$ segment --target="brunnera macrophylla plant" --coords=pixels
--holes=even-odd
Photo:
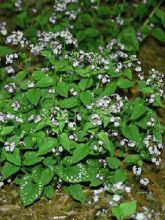
[[[85,203],[86,197],[82,187],[88,186],[95,190],[94,202],[98,201],[98,193],[106,191],[113,195],[110,205],[115,207],[121,200],[124,192],[130,192],[130,188],[126,185],[129,181],[127,173],[131,169],[140,183],[145,186],[150,182],[143,174],[143,164],[150,161],[158,167],[161,161],[162,135],[164,128],[161,124],[156,109],[163,106],[161,100],[164,94],[164,75],[153,69],[145,76],[136,55],[130,55],[125,52],[124,46],[116,40],[110,41],[106,47],[99,47],[99,52],[86,52],[78,48],[77,41],[67,30],[54,33],[49,32],[40,32],[36,44],[31,43],[20,31],[16,31],[6,38],[7,47],[3,47],[3,56],[1,60],[1,69],[0,122],[0,160],[1,186],[11,181],[19,186],[21,199],[24,206],[29,206],[39,199],[43,194],[50,199],[54,196],[54,191],[62,187],[76,200]],[[122,213],[124,217],[134,214],[136,207],[135,201],[123,204],[113,210],[115,217]],[[13,53],[9,45],[15,48]]]

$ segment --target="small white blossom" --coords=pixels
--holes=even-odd
[[[141,167],[137,167],[135,164],[133,167],[133,172],[136,176],[140,176],[142,171]]]
[[[149,180],[146,178],[141,178],[140,181],[141,184],[145,186],[147,186],[149,184]]]

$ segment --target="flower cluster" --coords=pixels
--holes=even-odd
[[[0,25],[0,33],[4,36],[8,35],[7,34],[7,27],[6,29],[7,23],[5,22],[1,22]]]
[[[31,53],[35,55],[37,55],[42,51],[47,48],[50,47],[55,55],[60,55],[63,48],[63,44],[66,45],[72,45],[75,47],[77,47],[77,41],[68,30],[64,30],[66,31],[56,32],[58,33],[48,32],[38,32],[38,44],[34,45],[35,44],[30,44]]]
[[[13,31],[11,35],[7,36],[6,40],[6,44],[19,45],[22,47],[24,47],[28,45],[28,41],[27,40],[24,36],[23,32],[19,31]]]

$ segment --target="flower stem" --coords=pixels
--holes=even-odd
[[[156,11],[163,2],[163,0],[160,0],[158,4],[156,5],[147,18],[144,22],[142,26],[140,27],[140,31],[147,25],[150,19],[155,13]]]

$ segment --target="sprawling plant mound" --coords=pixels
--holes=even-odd
[[[125,53],[124,46],[114,39],[104,48],[100,46],[98,53],[79,51],[77,47],[77,42],[68,31],[57,32],[57,33],[47,32],[39,33],[37,45],[32,44],[26,40],[21,32],[14,32],[6,38],[6,42],[26,49],[18,49],[19,53],[13,53],[8,49],[4,48],[4,54],[9,54],[1,60],[8,66],[1,68],[1,80],[2,78],[0,101],[0,140],[1,144],[0,153],[2,184],[11,180],[20,186],[20,195],[24,206],[28,206],[40,198],[43,193],[51,199],[55,190],[61,186],[65,187],[66,192],[71,194],[74,199],[85,202],[85,195],[82,190],[83,186],[89,186],[94,189],[102,187],[110,193],[115,194],[113,201],[114,206],[120,200],[120,196],[124,191],[129,192],[129,188],[125,186],[128,170],[133,169],[134,174],[138,177],[141,184],[148,185],[148,179],[140,175],[144,161],[148,161],[159,165],[162,146],[162,135],[163,129],[156,111],[157,107],[162,106],[161,101],[163,94],[163,75],[152,68],[147,77],[143,73],[141,66],[135,55],[129,55]]]

